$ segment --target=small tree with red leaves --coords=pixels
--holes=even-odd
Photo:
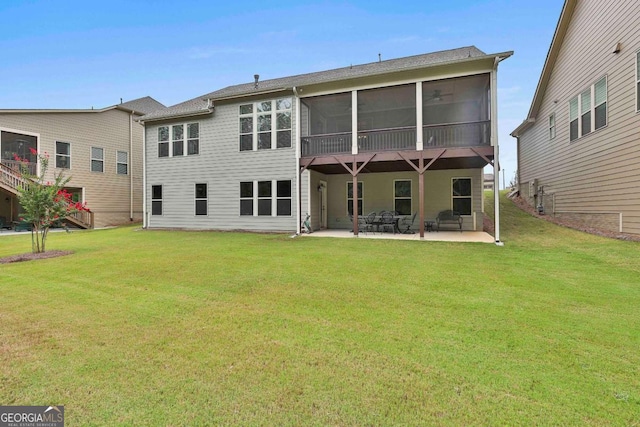
[[[26,184],[20,187],[18,198],[23,211],[20,219],[32,225],[32,253],[45,252],[45,244],[49,229],[69,215],[82,210],[88,210],[84,204],[73,202],[71,194],[64,188],[71,178],[66,178],[62,171],[54,175],[53,182],[45,181],[45,176],[49,166],[49,154],[38,154],[35,149],[30,149],[32,154],[37,155],[40,165],[39,174],[35,175],[31,174],[26,166],[26,160],[15,156],[16,160],[21,163],[20,173]]]

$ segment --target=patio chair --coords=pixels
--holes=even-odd
[[[393,233],[395,234],[396,228],[396,224],[393,213],[391,212],[385,211],[381,213],[381,221],[380,225],[381,229],[383,232],[388,230]]]
[[[416,211],[411,217],[408,216],[401,219],[399,226],[401,233],[406,234],[414,234],[415,232],[411,230],[411,228],[414,224],[417,213]]]
[[[357,218],[358,224],[358,228],[359,232],[362,232],[366,234],[367,232],[372,231],[373,233],[373,224],[369,223],[368,220],[368,215],[367,217],[360,215],[359,214]]]
[[[366,216],[365,220],[367,227],[368,231],[374,232],[374,227],[376,224],[376,218],[377,216],[376,212],[371,212]]]

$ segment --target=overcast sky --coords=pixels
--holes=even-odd
[[[508,134],[526,117],[564,0],[470,0],[275,2],[245,0],[241,2],[204,0],[161,1],[111,0],[102,2],[50,0],[2,0],[0,4],[0,108],[99,108],[148,95],[169,106],[230,85],[253,81],[253,74],[260,74],[262,80],[377,61],[380,53],[383,60],[472,45],[489,54],[514,50],[514,56],[500,63],[498,76],[499,134],[502,166],[508,183],[516,170],[516,143]]]

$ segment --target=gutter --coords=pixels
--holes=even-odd
[[[495,244],[502,247],[505,243],[500,240],[500,219],[499,196],[499,175],[500,171],[499,152],[498,129],[498,118],[497,114],[498,110],[497,105],[497,71],[499,63],[512,55],[503,56],[499,55],[494,58],[493,70],[491,72],[491,95],[495,102],[491,102],[491,128],[494,151],[494,224]]]
[[[295,140],[296,174],[297,204],[297,216],[296,233],[298,236],[301,232],[301,224],[302,220],[301,213],[302,204],[301,197],[302,193],[301,186],[300,159],[301,150],[300,143],[300,130],[301,126],[300,121],[300,99],[296,85],[292,89],[296,103],[295,114],[296,114],[295,118],[296,128],[294,142]]]
[[[183,112],[173,115],[162,116],[149,118],[141,117],[138,121],[143,125],[147,122],[153,122],[167,120],[171,120],[180,118],[184,118],[196,116],[207,115],[213,113],[213,109],[201,109],[188,112]]]
[[[129,141],[129,155],[128,162],[129,182],[130,204],[130,221],[133,222],[133,160],[133,116],[134,112],[132,111],[130,114],[129,126],[130,130]]]

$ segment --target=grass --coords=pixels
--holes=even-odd
[[[377,240],[291,238],[287,236],[205,232],[139,231],[133,227],[99,231],[50,234],[48,248],[76,251],[70,256],[0,266],[0,405],[65,405],[67,426],[142,425],[640,425],[640,245],[583,234],[530,217],[503,200],[501,237],[506,245]],[[29,251],[31,239],[28,235],[0,237],[0,257]]]

